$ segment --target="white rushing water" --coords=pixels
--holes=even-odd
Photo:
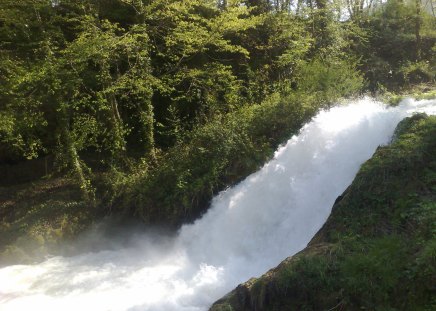
[[[334,201],[352,181],[361,164],[372,156],[378,145],[388,144],[398,121],[416,111],[436,114],[436,101],[422,101],[406,100],[399,107],[389,108],[370,99],[363,99],[345,106],[336,107],[320,113],[294,137],[277,150],[274,158],[261,169],[236,186],[223,192],[214,199],[208,212],[192,225],[183,226],[176,238],[159,238],[145,235],[137,237],[136,242],[115,250],[88,253],[72,257],[53,257],[39,264],[10,266],[0,269],[0,310],[94,310],[123,310],[182,311],[207,310],[212,303],[240,283],[265,272],[287,257],[303,249],[327,219]]]

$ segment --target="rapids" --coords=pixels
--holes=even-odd
[[[389,143],[395,128],[399,121],[414,112],[425,112],[436,115],[436,100],[417,101],[410,99],[403,101],[398,107],[390,108],[369,98],[365,98],[321,112],[302,128],[299,135],[293,137],[276,151],[274,158],[259,170],[237,185],[224,191],[214,198],[207,213],[193,224],[183,226],[175,238],[146,235],[136,235],[128,245],[119,245],[115,249],[85,253],[71,257],[52,257],[38,264],[9,266],[0,269],[0,309],[6,311],[29,310],[125,310],[182,311],[207,310],[210,305],[240,283],[265,272],[287,257],[303,249],[327,219],[334,201],[352,181],[361,164],[372,156],[378,146]]]

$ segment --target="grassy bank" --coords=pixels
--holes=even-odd
[[[431,99],[436,98],[436,90],[433,83],[424,83],[420,84],[410,85],[399,90],[393,91],[394,90],[389,91],[384,88],[380,89],[378,94],[375,94],[375,96],[384,102],[388,103],[392,105],[396,105],[404,99],[408,97],[412,97],[418,100]]]
[[[64,177],[55,171],[49,161],[49,176],[41,177],[47,174],[47,164],[43,161],[23,162],[7,167],[8,178],[0,189],[0,263],[18,263],[36,260],[53,251],[64,241],[76,236],[91,224],[97,222],[105,215],[122,215],[126,218],[141,219],[147,225],[156,225],[175,228],[183,223],[192,221],[206,211],[214,194],[236,183],[255,171],[272,156],[277,146],[299,130],[320,108],[328,106],[334,98],[350,95],[361,89],[362,81],[358,74],[346,80],[348,87],[344,90],[335,90],[342,85],[332,78],[323,91],[313,91],[310,95],[305,91],[275,93],[259,104],[242,107],[234,111],[212,119],[204,125],[196,127],[177,144],[166,151],[157,151],[154,161],[128,161],[124,169],[113,167],[98,168],[98,161],[94,160],[93,173],[89,175],[92,187],[95,191],[96,204],[90,204],[84,201],[79,186],[74,178]],[[14,172],[20,171],[20,179]]]
[[[293,135],[321,108],[330,104],[326,100],[304,94],[292,94],[284,95],[274,94],[261,104],[244,107],[234,112],[213,120],[204,126],[195,129],[186,140],[173,148],[159,160],[158,165],[150,170],[140,171],[131,179],[131,183],[123,184],[127,188],[115,205],[129,210],[129,212],[139,216],[147,223],[177,225],[194,220],[206,211],[210,201],[216,193],[236,183],[257,170],[272,156],[278,145]]]
[[[355,180],[335,206],[327,222],[304,251],[288,259],[259,279],[244,284],[214,305],[211,310],[408,310],[433,310],[436,306],[435,296],[436,256],[435,240],[436,223],[436,118],[417,115],[402,122],[398,128],[397,138],[392,145],[379,148],[373,158],[363,165]]]
[[[80,191],[73,181],[66,178],[55,178],[51,179],[44,179],[29,183],[0,188],[0,265],[24,263],[30,263],[41,259],[50,252],[58,247],[61,242],[72,238],[89,226],[93,219],[97,218],[96,211],[88,207],[86,203],[80,200]]]

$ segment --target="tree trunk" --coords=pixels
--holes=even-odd
[[[126,150],[126,144],[123,133],[123,124],[120,113],[118,107],[118,103],[114,94],[111,92],[106,96],[111,108],[111,117],[112,131],[114,147],[114,152],[116,157],[120,157]]]
[[[109,106],[109,121],[111,133],[112,145],[110,150],[117,161],[121,161],[125,154],[126,148],[126,143],[123,131],[123,122],[118,108],[118,104],[117,100],[116,95],[113,90],[110,90],[111,84],[111,76],[110,71],[108,66],[105,62],[101,62],[100,66],[103,73],[103,79],[102,83],[103,89],[103,94]]]
[[[315,0],[316,5],[317,9],[316,14],[316,23],[315,27],[317,28],[318,35],[320,39],[317,40],[320,48],[323,47],[328,46],[329,36],[328,30],[329,18],[327,10],[327,4],[328,6],[327,0]]]
[[[79,184],[81,191],[83,199],[87,202],[95,206],[95,196],[94,191],[91,186],[90,182],[85,176],[81,162],[76,148],[75,143],[71,135],[69,123],[69,114],[66,107],[61,108],[62,115],[61,122],[61,140],[63,144],[63,148],[65,155],[67,159],[67,165],[73,172]]]
[[[416,10],[415,30],[416,44],[416,59],[417,61],[421,60],[421,48],[422,50],[421,36],[420,31],[421,33],[421,0],[415,0]]]
[[[151,98],[145,98],[137,100],[140,101],[139,108],[140,119],[142,127],[142,141],[144,149],[147,154],[151,159],[155,159],[154,138],[154,126],[153,109],[151,101]]]

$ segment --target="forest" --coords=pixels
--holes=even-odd
[[[435,310],[436,224],[436,116],[436,78],[436,0],[0,0],[0,310],[147,310],[151,311],[210,310],[262,311],[267,310]]]
[[[0,157],[2,198],[15,204],[2,204],[2,229],[16,236],[24,233],[50,240],[67,233],[73,235],[83,229],[83,225],[110,214],[133,217],[146,223],[176,227],[195,219],[205,211],[212,196],[255,171],[273,154],[277,146],[299,130],[316,112],[344,98],[368,94],[393,94],[419,87],[427,91],[434,85],[436,70],[436,21],[433,1],[373,0],[227,0],[0,0]],[[36,182],[35,196],[45,191],[60,196],[59,201],[49,203],[44,195],[32,203],[17,203],[26,196],[28,182]]]

